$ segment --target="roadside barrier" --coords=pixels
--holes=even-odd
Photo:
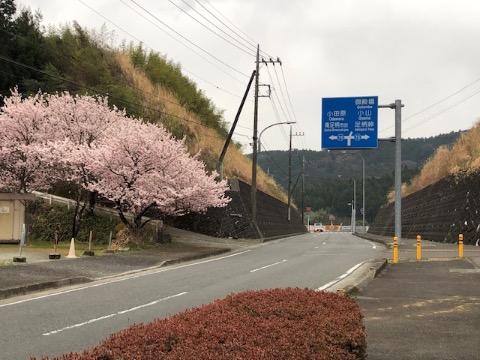
[[[419,235],[417,235],[416,242],[416,255],[417,261],[420,261],[422,257],[421,242],[421,236]]]
[[[464,256],[463,236],[463,234],[459,234],[458,249],[458,254],[459,258],[463,258]]]
[[[394,237],[393,240],[393,261],[394,263],[398,263],[399,260],[398,255],[398,237]]]

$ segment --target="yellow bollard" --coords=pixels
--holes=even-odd
[[[393,261],[394,263],[398,263],[399,260],[398,255],[398,238],[396,237],[394,237],[393,242]]]
[[[464,257],[463,240],[463,234],[459,234],[458,249],[458,254],[459,258],[463,258]]]
[[[417,261],[420,261],[422,257],[421,250],[421,236],[419,235],[417,235],[417,243],[416,241],[417,247],[417,251],[416,253]]]

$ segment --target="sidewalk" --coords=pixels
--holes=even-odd
[[[355,296],[362,310],[367,333],[368,353],[368,360],[388,359],[392,360],[409,359],[421,360],[444,359],[480,359],[478,336],[480,325],[480,247],[464,246],[464,259],[458,259],[458,246],[454,244],[444,244],[422,241],[422,261],[416,261],[416,239],[402,239],[399,243],[399,263],[389,262],[385,269],[375,278],[363,286],[359,285]],[[369,235],[368,239],[389,245],[393,240],[388,238]],[[394,251],[390,250],[388,254],[392,261]]]

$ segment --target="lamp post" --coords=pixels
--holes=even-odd
[[[367,233],[366,232],[365,223],[365,162],[364,158],[361,154],[357,153],[354,153],[354,155],[357,155],[361,157],[362,161],[362,218],[363,234]]]
[[[366,232],[365,221],[365,172],[365,160],[363,156],[359,153],[351,153],[349,154],[361,156],[362,162],[362,218],[363,234],[367,233]],[[347,154],[346,150],[342,153]]]
[[[348,205],[352,206],[351,207],[351,231],[353,235],[354,232],[354,207],[353,203],[354,204],[353,200],[346,205]]]
[[[352,233],[355,233],[356,227],[355,225],[356,221],[356,206],[355,208],[356,200],[356,180],[352,177],[349,176],[349,177],[353,182],[353,200],[351,204],[352,206]],[[337,175],[339,178],[343,175]]]
[[[353,180],[353,190],[354,194],[353,194],[352,213],[352,233],[355,233],[356,231],[356,181],[354,178],[350,178]]]
[[[277,122],[279,123],[275,123],[268,126],[261,131],[258,137],[258,145],[259,143],[258,149],[258,153],[262,152],[261,151],[261,137],[264,131],[276,125],[289,124],[294,124],[297,122]]]

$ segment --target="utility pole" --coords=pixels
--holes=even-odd
[[[258,109],[259,87],[259,79],[260,55],[259,45],[257,45],[256,61],[255,82],[254,116],[253,139],[252,166],[252,174],[251,197],[251,207],[252,221],[256,224],[257,210],[257,199],[256,195],[257,187],[257,166],[258,158],[257,160],[258,120]],[[281,66],[281,62],[279,58],[275,59],[277,60],[272,59],[266,60],[262,59],[262,62],[266,64],[270,63],[274,64],[278,62]]]
[[[291,217],[291,184],[292,180],[291,173],[291,168],[292,148],[292,127],[290,124],[289,150],[288,165],[288,202],[287,219],[290,223]]]
[[[254,113],[254,120],[253,141],[252,164],[252,173],[251,196],[251,205],[252,221],[256,224],[257,202],[256,192],[257,186],[257,143],[258,121],[258,99],[259,77],[259,45],[257,45],[256,62],[255,84]]]
[[[302,193],[301,206],[302,210],[301,215],[302,213],[302,224],[304,224],[304,213],[305,209],[304,205],[305,187],[305,156],[303,156],[302,161]]]
[[[287,219],[290,223],[291,219],[291,203],[292,191],[293,193],[291,186],[292,180],[291,171],[292,149],[292,136],[304,136],[304,133],[298,133],[292,134],[292,126],[290,126],[290,130],[289,149],[288,172],[288,193],[287,195],[288,201]],[[302,210],[302,215],[303,213],[303,208]],[[298,177],[297,180],[298,182]]]

